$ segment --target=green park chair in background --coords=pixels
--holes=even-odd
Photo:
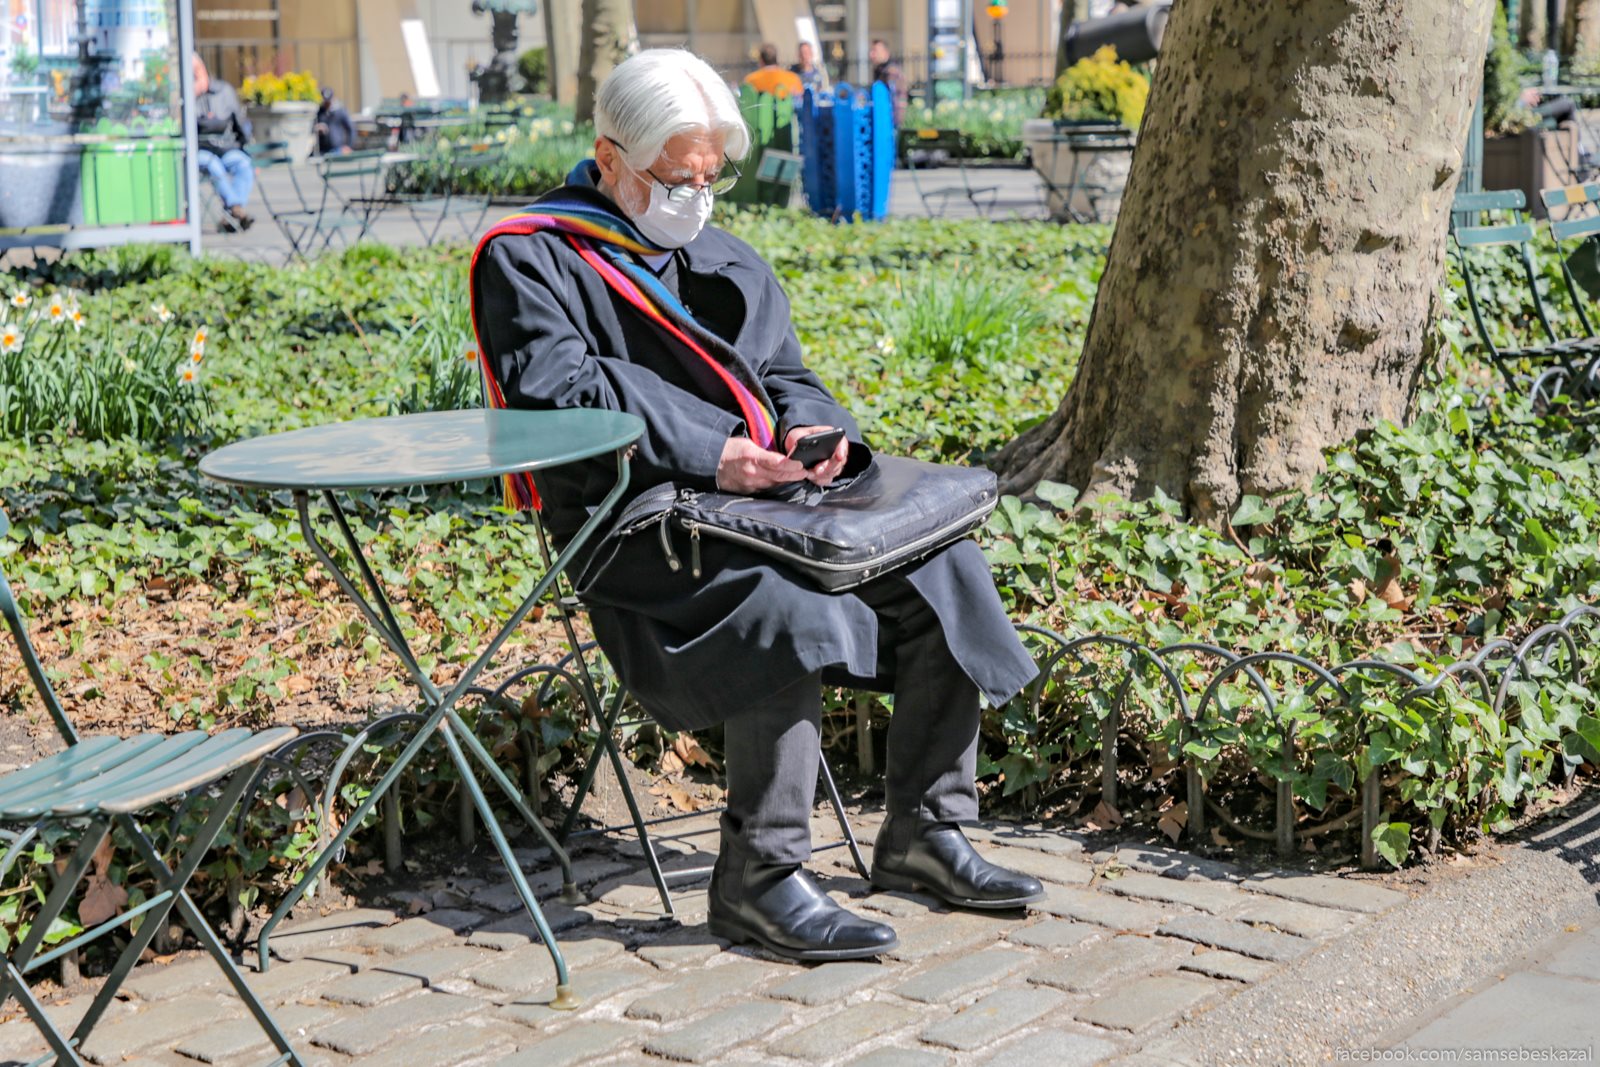
[[[224,973],[278,1053],[271,1063],[301,1065],[302,1060],[244,978],[186,889],[262,760],[298,732],[290,726],[265,730],[230,729],[210,735],[200,731],[80,738],[57,698],[30,639],[6,576],[0,569],[0,609],[31,681],[66,746],[62,751],[0,777],[0,831],[8,846],[0,862],[0,879],[50,830],[68,829],[78,841],[19,943],[4,953],[4,970],[0,977],[0,1006],[15,996],[52,1051],[41,1062],[82,1065],[79,1051],[141,956],[174,909]],[[150,895],[140,903],[41,953],[43,942],[113,833],[144,862],[156,882]],[[26,975],[76,949],[132,923],[137,919],[104,984],[69,1038],[63,1035],[28,987]],[[181,813],[193,801],[211,795],[214,803],[171,867],[141,825],[141,816],[175,803]],[[10,526],[0,510],[0,538]],[[176,829],[181,816],[174,814],[168,824]]]
[[[1532,251],[1534,225],[1524,217],[1525,197],[1520,189],[1457,194],[1452,207],[1451,230],[1472,317],[1479,337],[1510,388],[1519,389],[1519,373],[1533,374],[1529,394],[1537,404],[1564,392],[1568,383],[1580,380],[1582,369],[1600,350],[1600,338],[1589,335],[1587,319],[1578,308],[1583,334],[1564,337],[1552,322],[1551,309],[1538,284],[1539,271]],[[1469,250],[1516,247],[1528,298],[1544,341],[1519,343],[1503,347],[1496,344],[1487,327],[1482,301],[1494,284],[1488,277],[1483,259]],[[1509,221],[1478,222],[1483,215],[1509,216]]]
[[[918,196],[930,217],[941,217],[948,211],[950,198],[956,196],[966,199],[979,217],[988,218],[995,209],[999,186],[974,186],[965,160],[962,133],[955,129],[908,129],[899,130],[899,152]],[[940,165],[955,165],[961,184],[926,188],[918,170]]]
[[[1550,214],[1550,230],[1559,250],[1563,278],[1568,296],[1586,335],[1596,334],[1586,305],[1600,293],[1600,183],[1589,182],[1580,184],[1541,190],[1540,196],[1548,214],[1554,209],[1567,208],[1566,218],[1558,219]],[[1596,352],[1582,370],[1576,386],[1585,397],[1600,397],[1600,352]]]
[[[772,188],[763,184],[758,174],[764,153],[770,150],[780,153],[795,153],[798,149],[795,118],[795,100],[759,92],[745,84],[740,90],[740,109],[750,129],[752,139],[748,158],[757,160],[757,167],[744,167],[739,183],[720,199],[732,203],[754,204],[775,202]]]

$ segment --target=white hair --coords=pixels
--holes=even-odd
[[[736,98],[724,80],[701,58],[684,49],[665,48],[644,50],[615,67],[597,90],[595,105],[596,132],[624,148],[623,155],[630,165],[642,169],[653,165],[668,140],[680,133],[702,129],[724,137],[726,156],[741,160],[750,149],[751,137]]]

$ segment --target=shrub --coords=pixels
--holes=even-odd
[[[320,90],[315,78],[309,71],[291,72],[281,76],[269,73],[245,78],[239,89],[240,96],[247,102],[262,106],[291,101],[314,102],[320,100]]]
[[[1114,47],[1107,45],[1069,67],[1049,90],[1043,114],[1047,118],[1070,120],[1102,120],[1119,122],[1131,128],[1137,128],[1142,120],[1149,91],[1149,80],[1126,62],[1117,60]]]
[[[517,61],[517,70],[522,83],[521,92],[539,95],[548,92],[549,67],[547,50],[543,46],[529,49],[520,54]]]

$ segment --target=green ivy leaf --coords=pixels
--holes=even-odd
[[[1395,868],[1401,868],[1409,859],[1410,849],[1411,824],[1403,822],[1390,822],[1380,824],[1374,828],[1372,838],[1378,854]]]

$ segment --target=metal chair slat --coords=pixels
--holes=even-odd
[[[182,766],[163,769],[125,785],[114,795],[100,799],[95,806],[97,810],[113,814],[123,814],[138,811],[213,781],[239,768],[258,761],[298,733],[293,728],[283,727],[244,737],[233,743],[199,746]],[[57,809],[57,814],[68,814]]]
[[[1589,236],[1600,232],[1600,214],[1577,218],[1550,222],[1552,234],[1558,241]]]
[[[134,759],[65,790],[17,800],[13,805],[18,817],[33,817],[48,811],[61,812],[64,806],[106,795],[123,783],[141,777],[152,769],[164,766],[182,757],[186,752],[205,741],[207,735],[199,730],[163,737],[161,744],[152,747]]]
[[[16,802],[24,801],[41,790],[53,791],[75,785],[136,758],[143,751],[160,743],[163,735],[146,734],[126,739],[111,736],[90,738],[77,745],[22,768],[0,781],[0,812],[7,810]]]
[[[1535,234],[1531,223],[1521,222],[1499,225],[1458,227],[1455,232],[1458,243],[1464,246],[1484,246],[1502,244],[1518,244],[1531,241]]]

